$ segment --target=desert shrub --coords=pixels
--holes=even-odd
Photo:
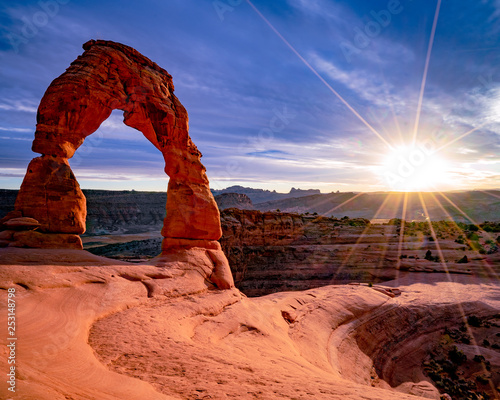
[[[462,351],[458,350],[456,346],[454,346],[448,353],[451,362],[455,365],[460,365],[466,361],[467,361],[467,357]]]
[[[472,315],[467,318],[467,322],[470,326],[475,327],[479,327],[483,325],[482,319],[474,315]]]
[[[480,226],[484,231],[489,232],[500,232],[500,222],[495,222],[485,221],[484,223],[480,224]]]
[[[465,344],[470,344],[471,342],[471,340],[469,336],[467,335],[465,335],[461,337],[461,342]]]
[[[477,233],[473,232],[468,232],[467,234],[467,238],[472,241],[478,241],[479,239],[479,235]]]

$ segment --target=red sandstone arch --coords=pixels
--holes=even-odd
[[[173,248],[200,247],[220,251],[218,240],[222,235],[218,208],[210,191],[205,168],[200,162],[201,154],[189,137],[187,112],[175,95],[171,76],[162,68],[130,47],[110,41],[92,40],[83,45],[85,52],[75,60],[65,72],[51,83],[43,97],[38,109],[36,130],[32,150],[42,155],[31,161],[17,198],[15,209],[25,217],[32,217],[39,221],[41,235],[36,235],[34,247],[81,247],[78,234],[84,233],[86,212],[85,198],[70,168],[68,160],[89,135],[96,131],[115,109],[124,110],[124,123],[142,132],[151,143],[162,152],[165,160],[165,171],[170,178],[168,189],[167,212],[162,231],[164,238],[162,248],[164,253]],[[222,256],[216,254],[214,258],[220,260]]]

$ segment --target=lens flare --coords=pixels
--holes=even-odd
[[[419,191],[442,190],[445,185],[449,182],[450,177],[448,172],[449,164],[445,159],[441,157],[433,150],[417,144],[414,146],[405,146],[399,147],[384,156],[380,171],[381,177],[386,185],[393,191],[402,191],[406,192]]]

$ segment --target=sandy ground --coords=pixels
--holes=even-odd
[[[392,297],[366,286],[337,285],[297,292],[278,293],[258,298],[247,298],[237,290],[217,291],[196,267],[196,254],[192,254],[193,259],[167,262],[156,259],[147,264],[134,265],[98,257],[83,251],[0,249],[1,302],[0,307],[0,325],[7,328],[7,289],[15,288],[16,365],[16,393],[9,392],[5,383],[0,384],[0,398],[5,399],[184,399],[363,399],[398,400],[440,397],[421,373],[418,362],[425,352],[427,338],[446,326],[459,324],[466,315],[490,316],[500,311],[500,286],[490,280],[454,282],[391,282],[402,291],[400,296]],[[7,372],[9,354],[3,334],[2,338],[0,370]]]

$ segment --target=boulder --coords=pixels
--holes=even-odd
[[[13,241],[9,243],[9,247],[41,248],[64,249],[83,249],[81,238],[75,234],[51,234],[34,231],[23,231],[14,233],[13,237]]]
[[[3,225],[9,229],[18,230],[33,230],[41,226],[40,225],[40,224],[36,219],[28,217],[17,217],[19,218],[14,218],[7,220]]]
[[[4,240],[7,241],[11,240],[15,232],[16,231],[10,230],[5,230],[0,232],[0,240]]]

